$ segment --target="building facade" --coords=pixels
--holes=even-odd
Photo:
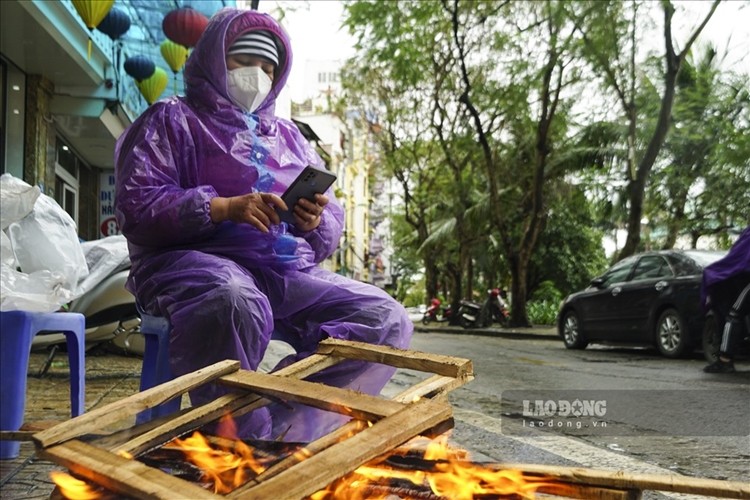
[[[114,144],[120,135],[148,105],[132,78],[124,72],[123,63],[130,56],[143,55],[168,72],[173,81],[165,88],[162,97],[182,90],[181,74],[173,73],[160,53],[160,43],[167,39],[162,30],[162,20],[167,13],[177,7],[191,6],[208,17],[222,7],[236,5],[234,0],[161,1],[157,0],[116,0],[113,6],[128,15],[131,27],[119,38],[113,39],[96,29],[90,30],[70,0],[2,0],[0,4],[0,173],[8,173],[40,188],[42,192],[54,198],[77,222],[80,237],[87,240],[100,238],[117,232],[113,211],[114,174]]]

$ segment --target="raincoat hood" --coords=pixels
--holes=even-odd
[[[226,8],[219,11],[213,16],[187,62],[184,71],[186,95],[194,106],[210,110],[226,112],[232,108],[234,113],[244,113],[232,103],[227,88],[227,69],[225,57],[217,57],[217,53],[226,54],[227,50],[239,36],[246,32],[256,30],[264,30],[273,34],[276,39],[280,61],[276,70],[272,90],[264,101],[253,114],[263,117],[273,116],[277,97],[286,83],[291,69],[292,55],[289,37],[283,28],[269,15],[255,11]]]

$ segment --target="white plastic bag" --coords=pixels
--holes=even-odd
[[[78,282],[88,274],[88,269],[78,237],[75,222],[53,199],[7,173],[0,177],[0,198],[2,202],[4,232],[7,237],[2,239],[1,278],[1,295],[0,310],[22,309],[40,312],[53,312],[74,298]],[[33,209],[28,212],[28,204],[32,200]]]
[[[29,185],[21,180],[16,178],[9,174],[3,174],[0,178],[0,230],[5,231],[11,223],[19,221],[31,212],[37,199],[41,193],[38,187]]]
[[[130,262],[126,237],[122,235],[112,235],[101,239],[83,242],[81,245],[86,260],[89,273],[84,279],[79,282],[76,291],[76,296],[81,296],[88,292],[95,286],[117,271],[124,269],[130,266]]]

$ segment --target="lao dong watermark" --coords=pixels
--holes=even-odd
[[[608,423],[603,419],[607,412],[607,399],[576,399],[572,401],[564,399],[551,400],[537,399],[533,400],[524,399],[522,415],[527,418],[522,419],[522,425],[532,427],[545,428],[570,428],[581,429],[589,425],[595,427],[601,426],[606,427]]]
[[[508,435],[532,435],[542,431],[578,435],[645,436],[750,436],[750,421],[747,417],[747,410],[750,406],[750,391],[735,390],[587,390],[533,391],[512,390],[503,392],[501,400],[502,432]]]

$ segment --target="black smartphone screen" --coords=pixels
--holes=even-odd
[[[276,208],[277,212],[282,220],[288,223],[294,223],[293,211],[300,198],[305,198],[313,202],[316,193],[323,193],[336,181],[336,175],[331,172],[312,167],[313,166],[306,166],[281,197],[287,205],[288,210],[286,211]]]

